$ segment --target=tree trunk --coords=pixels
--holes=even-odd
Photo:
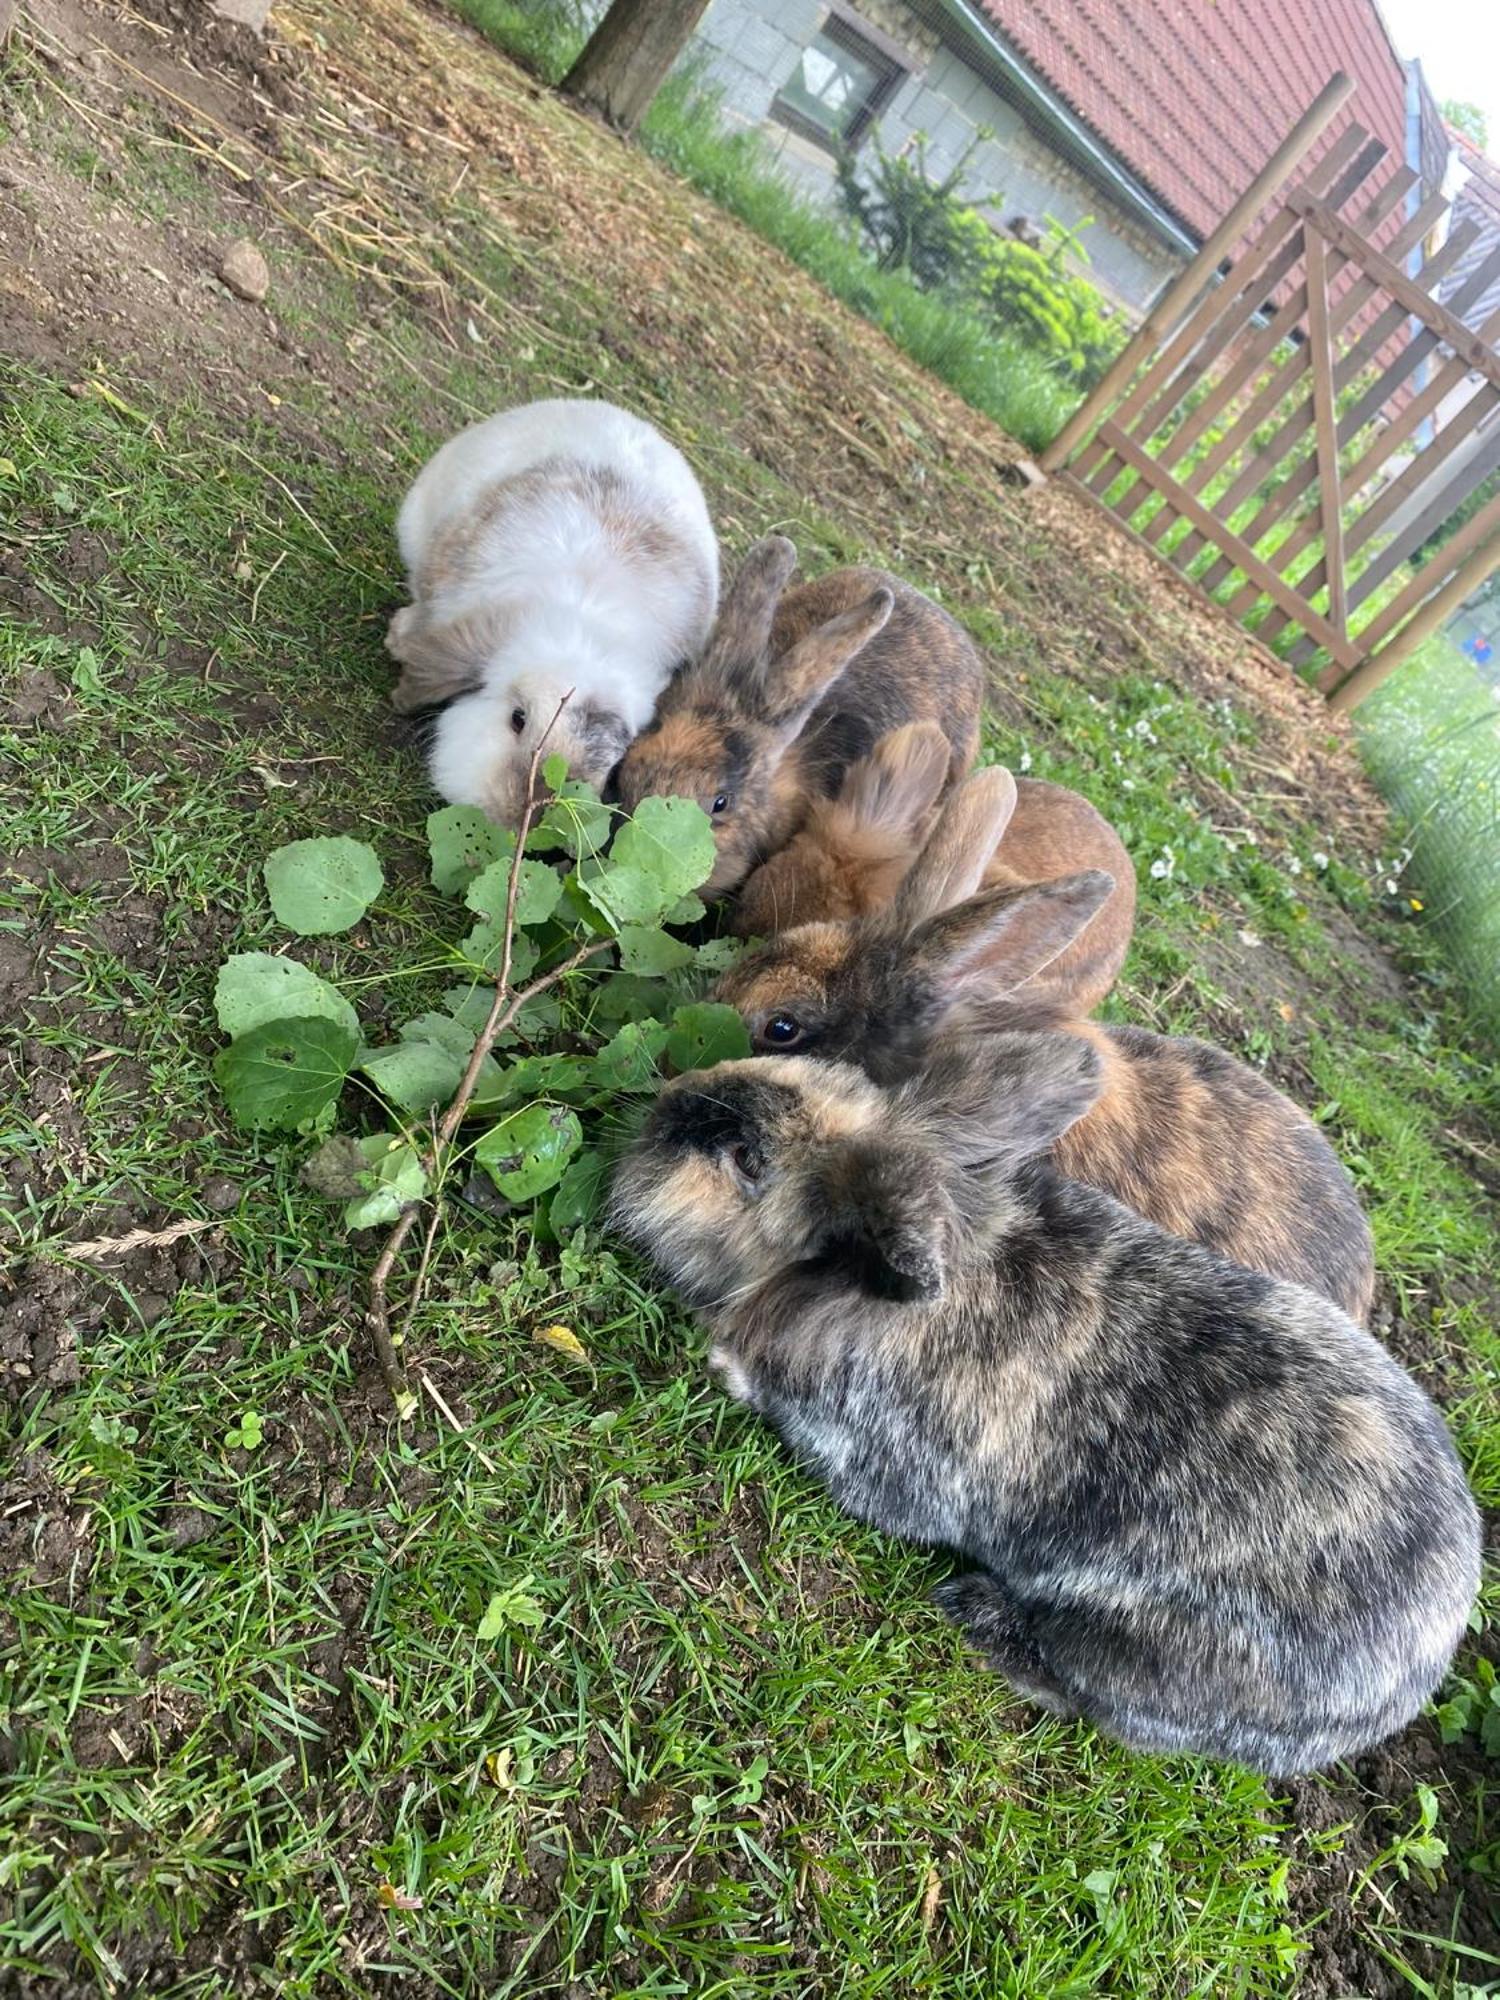
[[[707,0],[614,0],[561,83],[561,89],[600,113],[610,123],[624,132],[634,132],[707,7]]]

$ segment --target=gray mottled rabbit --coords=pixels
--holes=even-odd
[[[1480,1575],[1478,1515],[1437,1409],[1380,1346],[1323,1296],[1230,1264],[1060,1174],[1042,1157],[1099,1091],[1099,1052],[1076,1035],[1046,1032],[978,1037],[945,1051],[918,1077],[886,1090],[852,1067],[787,1057],[728,1064],[672,1082],[616,1180],[614,1217],[707,1319],[727,1388],[766,1418],[847,1511],[890,1533],[959,1551],[975,1567],[939,1588],[938,1601],[1018,1691],[1058,1714],[1083,1715],[1137,1750],[1202,1752],[1279,1776],[1315,1769],[1374,1744],[1410,1721],[1441,1680],[1463,1631]]]

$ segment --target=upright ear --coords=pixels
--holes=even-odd
[[[898,837],[914,837],[928,813],[933,809],[948,775],[952,752],[944,731],[933,721],[907,725],[882,737],[868,755],[849,769],[837,802],[860,826]]]
[[[1083,1036],[1061,1031],[955,1036],[940,1045],[922,1072],[895,1093],[894,1118],[915,1118],[959,1167],[1009,1169],[1041,1153],[1092,1108],[1103,1088],[1103,1064],[1098,1049]]]
[[[895,602],[890,590],[880,586],[864,602],[818,626],[765,668],[758,695],[763,719],[791,739],[799,732],[811,711],[863,647],[887,624]]]
[[[1103,870],[1088,870],[1050,882],[988,891],[929,918],[909,935],[910,964],[953,1001],[981,992],[994,998],[1013,992],[1061,954],[1085,929],[1114,890],[1114,878]]]
[[[410,714],[476,691],[482,681],[482,669],[503,639],[506,620],[501,612],[481,610],[434,622],[421,605],[401,608],[392,618],[386,636],[387,649],[404,669],[391,698],[397,713]]]
[[[752,546],[725,594],[703,657],[703,671],[737,678],[759,669],[769,645],[772,626],[780,598],[797,565],[796,546],[785,536],[769,536]]]
[[[894,909],[898,919],[912,926],[973,896],[1009,824],[1017,803],[1017,783],[1009,771],[996,765],[972,773],[949,797],[927,842],[902,884]]]
[[[952,1226],[952,1211],[936,1158],[925,1146],[853,1138],[829,1147],[814,1166],[807,1254],[820,1263],[833,1264],[874,1297],[913,1301],[935,1299],[943,1291]]]

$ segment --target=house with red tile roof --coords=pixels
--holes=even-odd
[[[1022,234],[1043,232],[1049,218],[1080,232],[1095,283],[1131,315],[1139,314],[1215,226],[1336,70],[1352,76],[1356,92],[1319,144],[1320,152],[1353,120],[1384,142],[1389,153],[1371,185],[1409,161],[1431,192],[1442,182],[1447,139],[1416,66],[1402,63],[1374,0],[713,0],[698,32],[698,56],[730,119],[759,129],[801,187],[832,200],[834,155],[840,144],[858,149],[873,132],[890,152],[922,133],[934,178],[965,160],[965,191],[994,198],[993,218]],[[1384,227],[1393,234],[1404,216],[1398,208]]]

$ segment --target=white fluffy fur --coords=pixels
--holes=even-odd
[[[547,746],[566,755],[574,773],[599,784],[628,741],[643,729],[673,668],[700,650],[712,621],[718,590],[718,547],[701,490],[684,457],[648,423],[602,401],[550,399],[499,414],[457,433],[427,463],[404,499],[396,529],[414,604],[392,622],[391,649],[403,658],[404,637],[415,630],[451,630],[458,620],[477,636],[467,686],[438,716],[429,757],[434,787],[451,802],[476,804],[504,823],[518,819],[531,752],[568,688],[574,695]],[[625,503],[603,519],[566,476],[580,466],[607,469]],[[558,465],[555,485],[517,505],[497,506],[504,484],[546,462]],[[672,536],[670,562],[652,551],[661,534]],[[517,708],[527,717],[519,735],[510,722]]]

